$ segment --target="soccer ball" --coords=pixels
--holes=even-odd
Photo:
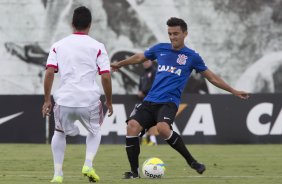
[[[165,167],[164,166],[164,162],[158,158],[155,157],[147,159],[147,160],[143,163],[142,170],[143,175],[148,178],[162,178],[160,177],[164,176]]]

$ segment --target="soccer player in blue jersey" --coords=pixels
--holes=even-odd
[[[181,137],[177,133],[172,130],[172,123],[173,123],[184,87],[192,71],[200,72],[206,79],[214,85],[229,92],[242,99],[247,99],[250,95],[246,92],[237,90],[233,88],[226,83],[218,76],[208,69],[200,55],[193,50],[184,45],[184,38],[188,35],[186,22],[184,20],[173,17],[167,21],[168,33],[171,43],[160,43],[148,49],[143,53],[138,53],[122,61],[111,64],[112,69],[116,70],[123,66],[141,63],[147,60],[156,60],[158,64],[158,69],[151,89],[148,94],[140,105],[136,107],[135,112],[131,114],[127,122],[126,151],[131,168],[131,172],[125,172],[125,178],[129,179],[134,178],[139,178],[139,160],[140,148],[138,134],[143,131],[147,130],[151,127],[156,125],[160,136],[173,148],[181,154],[185,159],[190,167],[195,170],[200,174],[204,172],[206,168],[204,164],[199,163],[191,154],[186,147]]]

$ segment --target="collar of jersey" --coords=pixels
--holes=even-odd
[[[74,32],[73,34],[84,35],[88,35],[86,33],[82,32]]]

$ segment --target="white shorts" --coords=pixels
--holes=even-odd
[[[98,101],[96,104],[88,107],[71,107],[61,106],[57,104],[55,104],[54,108],[55,130],[64,133],[67,135],[74,136],[79,134],[79,130],[77,126],[74,124],[77,120],[91,133],[95,135],[100,129],[104,117],[102,105],[101,101]]]

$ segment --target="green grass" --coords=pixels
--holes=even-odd
[[[190,145],[189,149],[198,160],[206,164],[207,168],[206,172],[202,175],[198,175],[195,171],[187,167],[183,158],[174,150],[167,145],[162,145],[150,147],[146,146],[141,146],[140,165],[149,157],[155,156],[160,158],[165,162],[167,170],[163,179],[153,179],[127,180],[121,179],[123,171],[128,171],[129,167],[124,147],[124,145],[101,145],[96,157],[94,161],[96,170],[101,178],[101,184],[128,183],[137,184],[144,183],[181,184],[187,183],[194,184],[277,184],[282,182],[282,145]],[[53,173],[53,166],[50,145],[30,144],[0,144],[0,183],[11,184],[29,184],[48,183],[52,177]],[[68,145],[66,152],[64,166],[64,183],[71,184],[79,184],[88,183],[87,179],[81,176],[81,169],[84,161],[85,145]]]

